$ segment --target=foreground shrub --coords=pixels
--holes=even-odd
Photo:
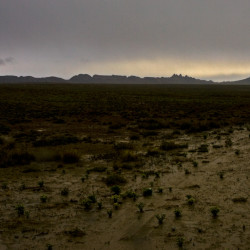
[[[165,214],[160,214],[162,215],[157,214],[155,217],[157,218],[159,225],[163,224],[163,222],[165,218]]]
[[[143,196],[145,197],[152,196],[152,189],[151,188],[147,188],[143,190]]]
[[[217,217],[220,210],[218,207],[213,207],[210,209],[210,213],[211,212],[213,217],[216,218]]]
[[[177,144],[173,142],[163,142],[160,147],[161,150],[168,151],[178,149],[188,148],[188,144]]]

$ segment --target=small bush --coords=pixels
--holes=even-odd
[[[107,210],[108,217],[111,218],[112,218],[112,212],[114,211],[110,210]]]
[[[43,188],[44,186],[44,181],[39,181],[38,184],[40,188]]]
[[[143,196],[145,197],[152,196],[152,188],[147,188],[143,190]]]
[[[46,195],[42,195],[40,198],[40,199],[42,203],[46,203],[47,201],[47,196]]]
[[[137,204],[137,206],[139,210],[140,213],[143,213],[144,212],[143,207],[144,209],[144,203],[141,202]]]
[[[182,248],[184,243],[184,238],[182,237],[178,237],[177,240],[177,246],[180,248]]]
[[[121,186],[115,185],[111,187],[111,191],[115,194],[119,195],[121,192],[121,188],[119,187]]]
[[[189,197],[187,201],[188,205],[192,206],[195,202],[195,199],[192,197],[190,197],[190,199]]]
[[[64,196],[68,196],[69,193],[69,189],[65,187],[62,191],[61,189],[61,195]]]
[[[92,201],[89,199],[84,199],[81,203],[85,208],[87,210],[91,209],[92,205]]]
[[[162,215],[157,214],[155,217],[157,218],[159,225],[163,224],[163,222],[165,218],[165,214],[160,214]]]
[[[180,218],[182,215],[182,213],[180,209],[176,208],[174,211],[175,216],[176,218]]]
[[[96,197],[94,194],[93,195],[89,195],[88,198],[92,203],[96,203],[97,202]]]
[[[217,217],[220,210],[218,207],[212,207],[211,209],[210,207],[210,212],[211,212],[213,217],[216,218]]]
[[[24,215],[25,211],[24,206],[22,204],[18,204],[15,209],[16,209],[18,216],[20,216]]]

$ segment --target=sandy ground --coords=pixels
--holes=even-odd
[[[112,172],[112,162],[102,159],[95,159],[89,155],[83,155],[79,164],[66,165],[58,169],[58,163],[52,162],[34,162],[29,166],[13,167],[0,170],[0,183],[7,183],[8,189],[0,189],[0,249],[5,249],[4,244],[10,249],[49,249],[48,244],[54,249],[177,249],[181,247],[177,242],[183,241],[183,249],[250,249],[250,207],[249,203],[250,177],[250,144],[249,131],[245,128],[236,127],[229,134],[228,129],[208,132],[205,139],[204,134],[188,135],[182,134],[173,140],[177,143],[188,143],[188,149],[168,151],[156,156],[146,156],[146,149],[151,148],[158,148],[162,139],[156,138],[147,139],[149,145],[142,147],[143,141],[136,142],[136,152],[141,158],[141,167],[130,170],[122,170],[122,174],[128,181],[125,185],[121,185],[122,193],[132,189],[139,196],[135,202],[130,198],[123,199],[119,196],[120,206],[116,211],[113,207],[112,193],[103,180],[107,175],[106,171],[102,173],[91,172],[82,184],[81,177],[86,176],[86,169],[96,166],[105,166]],[[98,201],[103,203],[103,208],[99,210],[96,203],[92,205],[92,209],[87,212],[81,204],[81,200],[94,193]],[[18,216],[15,208],[17,204],[23,204],[29,216]],[[154,194],[149,197],[143,197],[143,188],[152,188]],[[157,224],[156,214],[165,214],[165,219],[162,225]],[[217,218],[213,218],[210,209],[215,206],[220,209]],[[203,144],[208,145],[208,152],[201,152],[197,149]],[[154,173],[145,179],[142,174],[147,171],[159,173],[159,178]],[[136,205],[140,202],[144,203],[144,212],[140,213]],[[194,205],[187,204],[187,195],[191,195],[194,199]],[[64,197],[60,193],[66,186],[69,190],[69,195]],[[179,209],[182,215],[179,219],[175,217],[174,209]],[[47,203],[41,203],[40,195],[46,195],[48,199]],[[232,142],[232,146],[226,147],[225,142],[229,137]],[[107,212],[110,208],[114,211],[111,219],[107,216]],[[38,184],[39,179],[44,181],[44,187],[39,189]],[[31,169],[39,169],[39,172],[28,172],[24,170]],[[21,184],[25,183],[25,190],[20,190]],[[117,140],[129,140],[121,136]],[[197,162],[198,166],[194,167],[192,162]],[[158,189],[162,188],[163,192],[159,193]]]

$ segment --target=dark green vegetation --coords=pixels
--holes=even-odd
[[[66,85],[53,84],[20,84],[16,85],[0,85],[0,133],[9,133],[15,124],[27,124],[34,122],[46,121],[58,125],[63,124],[67,125],[69,119],[77,121],[81,124],[85,124],[89,122],[94,118],[94,123],[101,121],[109,126],[110,130],[116,130],[129,125],[136,125],[138,129],[149,130],[155,130],[168,127],[185,130],[189,132],[199,132],[227,125],[243,124],[249,122],[250,98],[250,87],[246,86],[172,85],[87,85],[68,84]],[[38,138],[36,133],[23,135],[21,132],[15,136],[20,139],[28,137],[33,142],[35,146],[58,145],[77,142],[79,140],[73,135],[65,135],[64,138],[60,135],[54,135],[49,138]],[[107,119],[110,115],[113,119]]]

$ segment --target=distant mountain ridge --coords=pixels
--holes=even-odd
[[[81,83],[85,84],[89,83],[110,84],[213,84],[218,82],[197,79],[192,77],[179,75],[175,74],[170,77],[144,77],[142,78],[137,76],[133,76],[109,75],[95,75],[91,76],[87,74],[80,74],[74,76],[67,80],[62,78],[52,76],[50,77],[46,77],[38,78],[30,76],[11,76],[13,75],[0,76],[0,83]],[[222,82],[219,84],[235,84],[250,85],[250,78],[241,80],[229,82]]]

